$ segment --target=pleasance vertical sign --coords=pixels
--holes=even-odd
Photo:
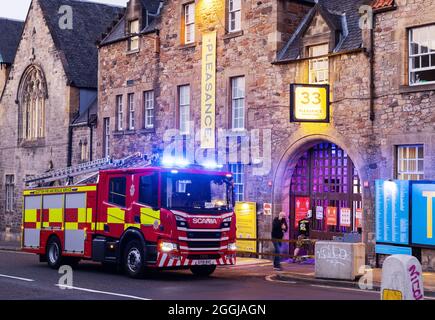
[[[201,96],[201,148],[206,149],[215,149],[216,105],[216,43],[217,35],[216,31],[209,32],[203,33],[202,44],[202,73]]]

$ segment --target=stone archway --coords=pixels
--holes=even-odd
[[[287,212],[290,210],[290,197],[289,193],[292,175],[298,161],[302,155],[319,143],[326,142],[332,143],[343,149],[349,156],[358,172],[361,181],[369,181],[367,170],[367,161],[362,154],[363,150],[359,151],[359,149],[347,140],[335,134],[313,134],[309,135],[302,135],[292,141],[285,150],[279,161],[279,163],[274,174],[273,198],[274,216],[278,215],[281,210]],[[363,241],[367,243],[368,237],[368,233],[373,232],[374,226],[371,227],[372,219],[367,219],[367,212],[371,212],[372,204],[370,191],[362,187],[362,202],[363,208],[368,208],[364,210],[363,223]]]

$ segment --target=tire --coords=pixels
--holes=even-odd
[[[145,254],[143,246],[140,241],[132,240],[127,245],[125,248],[124,253],[123,259],[124,269],[127,275],[132,278],[140,278],[144,276],[145,270]]]
[[[207,277],[211,275],[215,272],[217,266],[215,265],[209,265],[207,266],[192,266],[190,269],[193,274],[197,276],[203,277]]]
[[[57,237],[53,237],[48,241],[46,252],[47,252],[46,256],[47,262],[50,268],[55,269],[59,269],[63,262],[62,253],[62,248],[60,242]]]

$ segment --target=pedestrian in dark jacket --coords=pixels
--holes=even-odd
[[[273,220],[272,231],[272,239],[281,240],[284,238],[284,234],[287,232],[288,228],[287,222],[285,216],[286,216],[284,212],[280,212],[279,216],[277,217]],[[281,252],[281,250],[282,242],[278,241],[273,241],[276,256],[274,258],[274,269],[278,270],[282,270],[281,269],[280,257],[278,256]]]

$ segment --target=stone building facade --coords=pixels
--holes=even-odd
[[[301,157],[315,146],[323,144],[344,150],[346,161],[352,161],[358,183],[358,207],[364,208],[363,237],[368,246],[368,262],[375,264],[374,247],[373,185],[376,175],[370,167],[376,157],[372,139],[374,127],[370,111],[370,73],[367,37],[359,27],[359,8],[368,1],[321,1],[317,4],[309,1],[210,1],[207,8],[203,1],[195,1],[195,36],[186,33],[186,6],[193,2],[185,1],[166,1],[161,8],[156,3],[153,11],[146,9],[152,1],[131,1],[128,4],[125,16],[100,45],[99,119],[97,148],[102,156],[107,153],[120,157],[134,151],[150,152],[165,149],[164,137],[170,129],[185,129],[182,124],[184,104],[189,104],[189,119],[194,123],[188,134],[181,132],[172,139],[187,140],[200,131],[201,111],[201,72],[202,34],[211,30],[217,31],[216,99],[216,127],[227,130],[227,139],[238,135],[235,145],[243,145],[243,140],[257,128],[265,138],[270,132],[271,152],[271,169],[261,176],[253,174],[259,166],[252,154],[241,168],[227,158],[228,167],[237,177],[239,200],[257,202],[259,238],[270,238],[272,216],[263,216],[263,203],[272,203],[275,216],[283,209],[294,224],[294,199],[290,195],[293,174]],[[322,124],[289,123],[290,84],[310,82],[310,62],[325,58],[331,89],[331,122]],[[241,124],[234,121],[234,79],[242,77],[244,82],[243,94],[244,108]],[[139,34],[125,32],[127,26],[136,19],[132,11],[141,7],[155,18],[149,24],[141,25]],[[145,93],[153,90],[154,100],[154,123],[147,129]],[[240,4],[239,28],[231,32],[230,19],[235,3]],[[326,52],[310,55],[309,47],[326,44]],[[129,128],[130,106],[134,106],[135,128]],[[139,47],[129,51],[129,45],[138,35]],[[181,92],[187,84],[189,88],[187,103]],[[187,154],[197,153],[200,148],[198,141]],[[322,236],[329,237],[340,234],[337,228]],[[129,103],[129,97],[133,97],[134,104]],[[263,145],[260,154],[267,150]]]
[[[40,174],[52,169],[62,168],[89,160],[95,153],[95,145],[91,139],[96,126],[97,98],[97,49],[94,42],[101,40],[101,36],[123,12],[123,8],[71,0],[32,0],[19,40],[18,48],[11,64],[10,69],[0,101],[0,190],[0,238],[13,239],[19,238],[21,223],[22,190],[25,186],[24,179],[29,176]],[[7,30],[1,29],[0,34]]]

